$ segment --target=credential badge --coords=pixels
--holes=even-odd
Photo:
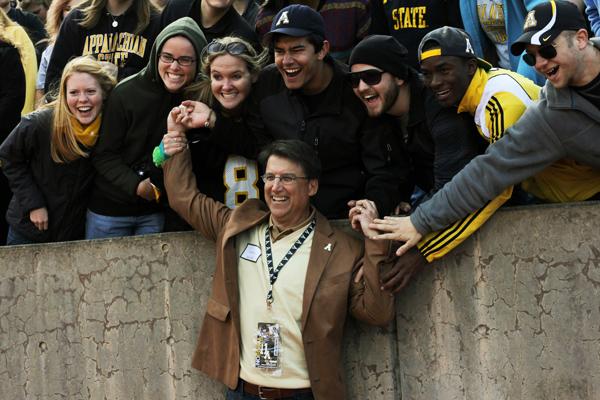
[[[282,24],[289,24],[288,11],[284,11],[281,15],[277,22],[276,21],[276,26],[278,26]]]

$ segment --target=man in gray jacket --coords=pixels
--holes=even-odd
[[[375,238],[396,240],[405,242],[396,253],[401,255],[418,243],[422,236],[430,232],[443,228],[479,208],[506,188],[536,174],[557,160],[567,157],[577,161],[585,173],[597,173],[600,180],[600,39],[590,39],[581,18],[572,5],[565,1],[554,0],[535,7],[528,15],[524,24],[524,32],[511,47],[512,54],[520,54],[525,50],[523,58],[548,80],[538,101],[530,107],[515,125],[508,129],[508,134],[489,148],[485,154],[477,157],[429,201],[423,204],[409,217],[387,217],[382,220],[375,220],[369,227],[384,232]]]

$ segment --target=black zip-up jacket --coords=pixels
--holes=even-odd
[[[248,111],[243,124],[219,116],[212,135],[228,142],[232,153],[242,154],[252,159],[256,156],[255,152],[265,144],[278,139],[300,139],[312,146],[318,154],[322,164],[319,191],[313,199],[314,206],[329,218],[348,218],[348,200],[366,198],[375,201],[380,215],[389,215],[400,200],[408,201],[412,188],[409,179],[410,167],[402,139],[389,120],[380,118],[369,118],[362,103],[355,95],[346,77],[348,67],[327,56],[326,60],[333,69],[333,79],[325,90],[312,98],[311,113],[301,92],[288,90],[275,65],[270,65],[263,70],[250,96]]]
[[[134,4],[123,15],[116,17],[111,17],[105,10],[101,15],[97,25],[90,29],[86,29],[79,24],[83,17],[82,11],[78,9],[72,10],[65,18],[61,25],[48,66],[45,84],[45,91],[55,88],[59,81],[65,66],[70,59],[83,55],[91,55],[100,61],[106,61],[115,64],[118,68],[118,77],[119,81],[140,71],[148,63],[150,50],[157,35],[160,31],[160,14],[154,14],[151,18],[149,25],[139,34],[133,34],[138,21]],[[113,21],[117,22],[117,26],[113,28]]]
[[[51,159],[50,145],[53,109],[44,109],[25,116],[0,147],[0,157],[3,171],[8,179],[13,195],[6,216],[7,220],[11,227],[19,233],[36,242],[50,242],[83,239],[85,230],[85,216],[90,189],[94,174],[94,170],[88,158],[82,158],[69,163],[58,164]],[[48,231],[39,231],[29,219],[29,211],[43,207],[47,207],[49,227]]]

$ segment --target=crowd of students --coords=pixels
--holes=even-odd
[[[356,199],[372,199],[380,215],[406,213],[438,191],[474,157],[484,152],[487,144],[500,140],[504,133],[537,98],[545,79],[521,54],[509,51],[519,38],[530,10],[547,1],[358,1],[330,0],[302,6],[280,1],[179,0],[158,3],[148,0],[22,1],[16,5],[0,0],[0,99],[2,181],[0,211],[7,218],[0,241],[16,244],[123,236],[189,229],[188,224],[169,208],[160,165],[175,151],[189,146],[199,190],[235,209],[248,198],[261,198],[260,168],[254,160],[262,147],[275,140],[296,138],[308,143],[319,156],[323,169],[319,191],[311,201],[329,218],[345,218]],[[545,186],[573,165],[562,164],[540,178],[527,181],[512,193],[513,204],[549,201],[586,200],[597,195],[596,170],[582,172],[588,178],[585,195],[563,196]],[[475,60],[459,78],[464,82],[455,98],[441,95],[449,67],[434,64],[425,56],[435,49],[442,55]],[[463,240],[451,235],[452,239],[423,245],[428,262],[444,254]],[[593,0],[572,5],[579,27],[585,9],[594,30],[598,12]],[[510,191],[478,212],[482,222],[512,196]],[[165,135],[174,126],[186,127],[185,141]],[[397,80],[382,93],[377,92],[386,71]],[[471,47],[457,51],[453,47]]]
[[[45,75],[38,75],[37,90],[45,89],[38,109],[34,110],[36,52],[25,31],[0,9],[2,79],[0,87],[4,141],[0,145],[0,163],[5,178],[3,194],[13,193],[6,213],[8,245],[138,235],[191,228],[216,244],[216,265],[213,284],[192,365],[228,386],[227,399],[345,399],[341,370],[344,323],[349,314],[368,324],[385,326],[393,319],[394,299],[389,293],[401,290],[424,265],[447,254],[476,230],[504,203],[523,204],[595,200],[600,198],[600,40],[590,36],[582,9],[568,1],[384,1],[379,5],[364,1],[326,0],[309,6],[268,1],[257,10],[254,30],[246,22],[253,19],[252,3],[221,0],[173,0],[159,7],[148,0],[91,0],[50,9],[48,31],[55,34],[62,11],[72,6],[53,39]],[[347,218],[363,240],[329,224],[328,218]]]

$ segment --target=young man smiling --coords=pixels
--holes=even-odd
[[[446,26],[432,31],[424,36],[419,46],[418,55],[424,77],[424,83],[432,92],[438,103],[455,113],[468,113],[473,117],[472,122],[481,136],[491,144],[501,138],[506,128],[515,122],[538,95],[540,89],[533,82],[511,71],[500,69],[492,69],[490,64],[476,56],[471,43],[471,38],[461,29]],[[438,232],[434,232],[419,243],[418,252],[414,250],[396,264],[396,276],[390,278],[390,282],[386,282],[384,288],[394,287],[399,291],[423,263],[423,258],[430,262],[442,257],[457,246],[475,231],[503,204],[512,196],[512,186],[476,213]],[[455,159],[455,154],[448,152],[436,154],[435,163],[439,165],[457,165],[464,166],[466,160]],[[450,146],[454,148],[471,144],[459,140]],[[434,138],[435,147],[440,148],[448,143],[437,143]],[[437,121],[433,121],[432,130],[436,128]],[[457,140],[461,137],[457,132]]]
[[[515,54],[521,54],[526,48],[525,60],[548,79],[540,98],[513,126],[508,129],[508,134],[488,149],[485,154],[476,158],[428,202],[423,203],[409,218],[389,218],[377,221],[370,227],[385,232],[377,238],[399,240],[406,242],[397,253],[402,254],[419,242],[424,234],[442,228],[481,207],[506,188],[561,163],[571,167],[572,174],[557,170],[551,178],[563,185],[563,192],[575,197],[580,195],[584,199],[597,198],[600,190],[600,142],[597,137],[600,126],[600,59],[599,42],[588,38],[585,21],[574,5],[567,1],[552,1],[536,6],[528,15],[524,24],[524,33],[512,46],[511,51]]]

